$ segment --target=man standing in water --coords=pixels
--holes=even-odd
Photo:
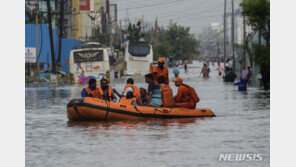
[[[249,84],[252,82],[253,73],[249,65],[248,67],[248,75],[247,80]]]
[[[203,74],[203,77],[208,77],[208,72],[209,72],[207,64],[206,65],[204,62],[203,67],[200,74]]]
[[[219,61],[218,63],[218,67],[217,68],[219,76],[221,76],[224,69],[222,65],[221,66]]]
[[[188,72],[187,67],[187,60],[185,60],[184,67],[184,72],[187,73]]]
[[[177,64],[176,64],[174,69],[173,70],[173,71],[175,78],[179,77],[179,70]]]
[[[153,71],[149,72],[153,75],[153,81],[156,83],[158,83],[158,79],[160,76],[164,76],[165,78],[165,83],[166,85],[169,84],[169,76],[167,67],[164,66],[165,60],[164,58],[159,58],[158,61],[158,66],[157,66],[155,71]]]

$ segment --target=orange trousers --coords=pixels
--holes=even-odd
[[[181,102],[180,105],[181,108],[186,108],[195,109],[196,107],[196,103],[193,101],[189,101],[187,102]]]

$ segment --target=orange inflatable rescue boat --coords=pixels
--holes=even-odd
[[[163,108],[144,106],[138,106],[126,105],[122,104],[98,99],[89,97],[83,98],[77,98],[70,100],[67,106],[67,116],[70,121],[74,121],[97,120],[140,120],[158,118],[180,118],[203,117],[211,117],[216,116],[210,109],[206,108],[186,109],[188,108]]]

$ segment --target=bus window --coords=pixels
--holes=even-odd
[[[129,52],[132,56],[141,57],[146,57],[150,52],[150,46],[148,45],[129,45],[128,52],[129,50]]]
[[[86,51],[78,51],[74,52],[74,61],[75,63],[90,62],[103,61],[103,50],[90,50]]]

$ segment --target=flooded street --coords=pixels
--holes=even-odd
[[[26,121],[26,136],[25,140],[26,158],[26,166],[73,166],[77,167],[88,166],[98,166],[102,167],[119,166],[242,166],[269,166],[270,158],[269,154],[270,130],[270,98],[269,91],[260,90],[254,87],[249,87],[247,92],[238,92],[236,87],[231,84],[224,83],[216,70],[217,64],[211,67],[210,78],[206,79],[199,77],[201,64],[196,68],[188,68],[189,72],[185,75],[183,67],[180,75],[186,83],[194,87],[201,100],[196,106],[209,108],[218,116],[211,118],[177,119],[119,122],[68,122],[66,114],[66,106],[70,99],[80,96],[83,86],[74,86],[30,85],[25,88],[26,98]],[[262,154],[263,161],[258,161],[229,162],[219,161],[220,154],[238,154]],[[110,85],[121,92],[125,85],[126,80],[120,79]],[[148,88],[143,78],[137,78],[134,83],[140,87]],[[175,96],[177,89],[171,81],[173,78],[172,69],[169,69],[170,75],[170,83]]]

